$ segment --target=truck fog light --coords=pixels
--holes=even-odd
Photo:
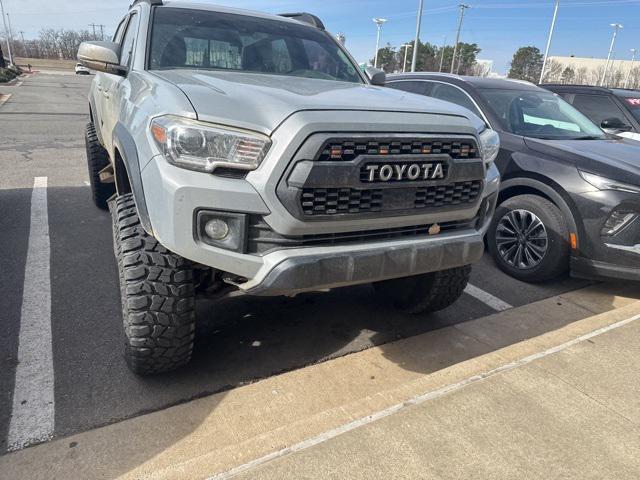
[[[247,214],[207,210],[200,210],[196,212],[194,233],[197,241],[216,247],[239,252],[245,252],[247,233]]]
[[[621,210],[615,210],[610,215],[606,221],[602,229],[602,235],[607,236],[614,236],[635,220],[638,216],[637,212]]]
[[[213,240],[223,240],[229,233],[229,227],[227,223],[223,220],[219,219],[213,219],[208,221],[205,225],[205,232],[207,236]]]

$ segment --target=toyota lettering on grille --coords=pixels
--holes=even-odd
[[[373,183],[380,182],[406,182],[444,179],[446,175],[443,163],[437,162],[410,162],[405,163],[375,164],[364,165],[361,177],[362,181]]]

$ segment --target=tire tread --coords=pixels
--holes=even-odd
[[[118,264],[123,311],[123,321],[126,340],[126,359],[132,371],[139,374],[154,374],[173,370],[190,362],[193,348],[195,327],[195,290],[193,269],[191,262],[167,250],[153,237],[145,232],[140,223],[132,194],[127,194],[110,201],[114,232],[114,248]]]
[[[108,200],[116,193],[115,184],[102,183],[99,176],[100,171],[109,165],[110,159],[107,151],[103,148],[98,139],[95,127],[93,123],[88,123],[86,126],[85,139],[88,170],[93,203],[99,208],[104,210],[108,210]]]

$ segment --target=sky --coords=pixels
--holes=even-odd
[[[360,63],[371,59],[375,53],[376,29],[372,17],[382,17],[389,20],[382,28],[381,45],[389,43],[396,48],[414,37],[419,0],[199,0],[205,2],[276,13],[287,11],[306,11],[318,15],[331,33],[343,32],[346,36],[346,46]],[[505,74],[513,54],[518,47],[532,45],[544,50],[553,12],[554,0],[465,0],[471,7],[466,13],[460,41],[478,44],[482,50],[478,58],[494,60],[494,71]],[[616,58],[631,58],[630,48],[637,48],[640,52],[640,0],[561,0],[555,35],[550,54],[566,56],[606,57],[612,34],[611,23],[622,23],[624,28],[619,35],[616,47]],[[89,23],[105,24],[105,33],[111,35],[132,0],[1,0],[10,17],[14,37],[22,30],[26,38],[35,38],[41,28],[51,27],[56,28],[91,29]],[[460,0],[424,0],[421,40],[441,44],[446,36],[448,44],[453,44],[456,32]]]

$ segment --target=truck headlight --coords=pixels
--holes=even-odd
[[[271,144],[270,138],[258,133],[209,124],[175,116],[163,116],[153,120],[151,124],[151,133],[156,143],[169,162],[179,167],[210,173],[221,167],[243,170],[253,170],[257,168],[264,158]]]
[[[599,190],[613,190],[630,193],[640,193],[640,185],[634,185],[621,182],[597,175],[589,173],[583,171],[579,171],[580,176],[587,182]]]
[[[482,158],[487,166],[494,162],[498,155],[500,148],[500,141],[499,134],[495,131],[491,129],[486,129],[479,134],[481,145],[480,144]]]

